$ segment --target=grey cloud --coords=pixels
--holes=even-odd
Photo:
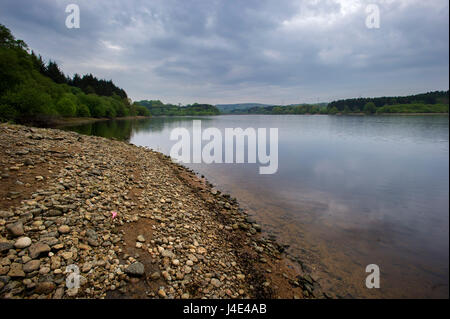
[[[364,95],[406,94],[438,89],[448,89],[448,2],[444,0],[422,2],[418,0],[371,1],[379,4],[381,15],[381,29],[368,29],[364,26],[366,1],[349,0],[283,1],[256,0],[236,1],[225,0],[183,1],[172,0],[134,1],[45,1],[5,0],[0,3],[0,22],[5,24],[39,53],[60,63],[67,74],[94,72],[98,77],[111,78],[128,92],[133,99],[158,98],[168,102],[190,103],[196,101],[219,103],[250,101],[268,103],[286,103],[311,102]],[[81,29],[70,30],[64,27],[65,16],[64,7],[70,3],[78,3],[81,11]]]

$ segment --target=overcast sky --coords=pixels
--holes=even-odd
[[[83,1],[43,0],[0,0],[0,22],[10,28],[16,37],[23,40],[34,50],[45,58],[55,60],[67,75],[92,73],[98,77],[112,80],[126,91],[133,100],[154,99],[181,104],[197,102],[217,104],[222,103],[254,102],[281,104],[326,101],[342,98],[364,96],[403,95],[434,90],[449,90],[449,0],[386,0],[382,1],[346,0],[240,0],[205,0],[199,1],[179,0],[87,0]],[[80,6],[80,29],[68,29],[65,25],[67,5],[73,3]],[[380,12],[380,28],[366,28],[366,6],[371,3],[377,4]]]

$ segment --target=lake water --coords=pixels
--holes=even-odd
[[[235,196],[263,227],[263,231],[275,235],[283,243],[290,244],[289,253],[300,257],[308,271],[318,278],[324,288],[342,297],[355,298],[449,298],[449,116],[300,116],[239,115],[192,118],[158,118],[139,120],[101,122],[68,128],[82,133],[122,139],[169,154],[174,141],[169,140],[171,130],[180,126],[192,130],[192,119],[201,119],[202,128],[215,127],[224,132],[224,128],[278,128],[279,141],[278,172],[272,175],[258,175],[259,164],[192,164],[186,165],[203,175],[218,188]],[[381,272],[379,289],[368,289],[365,284],[366,268],[370,264],[378,265]]]

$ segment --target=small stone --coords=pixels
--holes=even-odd
[[[21,237],[15,242],[14,247],[17,248],[21,249],[29,247],[32,243],[32,240],[28,237]]]
[[[170,275],[167,271],[162,271],[161,273],[165,280],[167,281],[171,281],[172,279]]]
[[[153,280],[158,280],[160,278],[160,274],[159,272],[155,272],[153,273],[152,273],[150,277],[152,281]]]
[[[188,257],[188,259],[194,263],[198,261],[198,259],[195,255],[191,254],[190,254],[186,257]]]
[[[304,278],[308,283],[312,285],[313,284],[313,280],[310,275],[306,274],[304,277]]]
[[[89,237],[87,240],[89,245],[95,247],[99,246],[100,245],[98,241],[96,239]]]
[[[183,299],[189,299],[190,297],[189,293],[183,293],[181,297]]]
[[[34,244],[29,247],[29,253],[30,257],[34,259],[41,255],[41,254],[50,252],[50,247],[46,244],[44,244],[40,242]]]
[[[67,289],[66,294],[67,296],[71,297],[75,297],[78,293],[78,288],[69,288],[71,289]]]
[[[173,255],[172,251],[165,249],[166,250],[162,251],[161,255],[164,257],[172,258],[174,257],[174,253]]]
[[[58,244],[57,244],[52,247],[53,249],[58,250],[62,249],[64,248],[64,244],[62,243]]]
[[[62,299],[62,298],[64,294],[64,288],[61,288],[61,287],[57,289],[56,290],[53,296],[53,299]]]
[[[6,226],[7,229],[10,234],[15,237],[22,236],[24,233],[23,225],[22,222],[15,222],[17,223],[10,224]]]
[[[125,273],[132,276],[142,276],[145,272],[145,268],[143,264],[139,262],[136,262],[130,265],[125,269]]]
[[[245,275],[241,274],[237,274],[236,278],[237,276],[237,279],[242,280],[246,279],[245,278]]]
[[[65,234],[70,232],[70,227],[67,225],[63,225],[58,228],[58,232],[61,234]]]
[[[52,292],[56,287],[54,283],[52,282],[40,282],[42,283],[38,283],[35,289],[35,292],[39,294],[48,294]]]
[[[49,273],[51,269],[48,267],[42,267],[41,269],[40,267],[39,273],[43,275],[45,275]]]
[[[10,277],[25,277],[25,274],[22,267],[22,264],[16,263],[12,263],[9,270],[8,275]]]
[[[159,289],[158,294],[161,298],[165,298],[166,297],[166,293],[163,289]]]
[[[144,236],[143,235],[139,235],[138,237],[137,235],[137,241],[141,242],[145,242],[146,241]]]
[[[92,249],[89,245],[83,244],[79,244],[79,249],[84,250],[90,250]]]
[[[10,268],[8,267],[10,266],[0,266],[0,276],[3,276],[8,274]]]
[[[141,242],[136,242],[136,243],[135,247],[140,249],[141,247],[142,249],[142,245],[143,246]]]
[[[177,272],[176,275],[176,279],[178,280],[182,280],[184,278],[184,274],[181,272]]]
[[[90,263],[84,263],[81,271],[84,272],[89,272],[92,268],[92,264]]]
[[[23,271],[26,273],[32,272],[39,269],[41,264],[40,260],[32,260],[28,262],[23,266]]]
[[[222,285],[221,281],[215,278],[212,278],[211,280],[211,284],[217,288],[219,288],[221,285],[222,287]]]
[[[192,269],[192,268],[186,265],[184,268],[184,272],[187,274],[191,273]]]
[[[73,252],[64,252],[60,254],[62,255],[61,256],[66,260],[72,259],[73,255]]]

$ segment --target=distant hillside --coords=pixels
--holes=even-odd
[[[403,113],[436,113],[448,112],[449,98],[449,91],[436,91],[432,92],[424,93],[414,95],[389,97],[363,98],[354,98],[334,101],[328,104],[328,109],[329,113],[336,113],[341,112],[348,113],[355,112],[378,113],[392,113],[396,112]]]
[[[220,110],[221,113],[240,113],[240,111],[243,111],[251,108],[258,107],[264,107],[271,106],[270,104],[252,103],[242,103],[238,104],[219,104],[215,106]]]
[[[327,108],[326,103],[320,103],[318,104],[296,104],[279,106],[273,105],[275,106],[254,107],[244,110],[240,111],[240,114],[327,114]]]
[[[144,100],[136,102],[136,103],[147,108],[151,115],[156,116],[179,116],[192,115],[196,116],[211,115],[219,115],[220,112],[215,106],[207,104],[201,104],[195,103],[191,105],[181,106],[170,104],[165,104],[159,100]]]

